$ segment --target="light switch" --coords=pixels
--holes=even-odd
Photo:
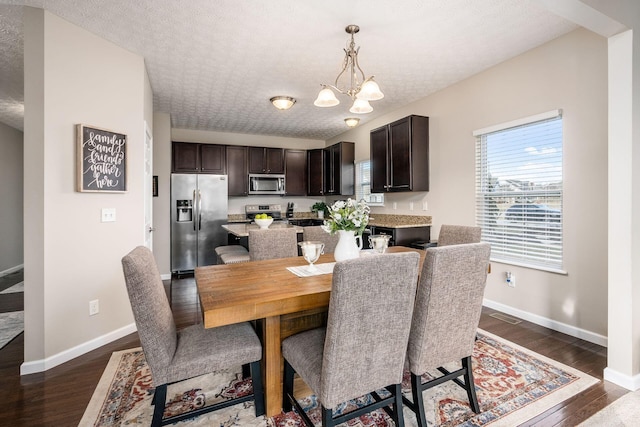
[[[101,222],[115,222],[116,220],[116,209],[114,208],[102,208],[101,213]]]

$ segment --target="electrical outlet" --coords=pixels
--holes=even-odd
[[[514,288],[516,287],[515,276],[515,275],[510,272],[506,272],[506,282],[509,287],[513,287]]]
[[[427,211],[428,209],[428,205],[426,201],[424,201],[423,204],[422,209],[423,211]]]
[[[394,210],[397,209],[397,202],[393,202],[392,207]]]
[[[411,202],[409,204],[409,210],[413,211],[414,209],[414,204],[415,203]]]
[[[95,315],[99,313],[99,300],[96,299],[89,302],[89,315],[91,316]]]
[[[101,213],[101,222],[115,222],[116,220],[116,209],[114,208],[102,208]]]

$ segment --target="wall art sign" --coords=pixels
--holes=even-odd
[[[127,135],[95,127],[78,124],[76,128],[77,138],[77,192],[126,192],[126,149]]]

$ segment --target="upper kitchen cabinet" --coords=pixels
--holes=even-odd
[[[285,149],[284,152],[285,193],[286,196],[307,196],[307,154],[306,150]]]
[[[197,173],[226,174],[225,145],[185,143],[181,142],[173,142],[172,147],[172,171],[178,173]]]
[[[355,144],[351,142],[340,142],[324,149],[325,150],[324,163],[324,195],[340,195],[349,196],[355,194],[355,167],[354,163],[355,157]]]
[[[248,152],[247,147],[241,146],[226,146],[226,158],[228,174],[228,196],[248,196],[248,179],[247,164]]]
[[[281,148],[249,147],[249,173],[280,174],[284,173],[284,150]]]
[[[412,115],[370,131],[371,191],[376,193],[384,192],[429,191],[429,126],[428,117]]]
[[[307,173],[308,179],[307,196],[324,196],[325,186],[324,187],[325,178],[324,180],[325,149],[313,149],[307,151]]]

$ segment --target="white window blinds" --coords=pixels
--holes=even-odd
[[[476,138],[476,224],[482,228],[482,240],[492,244],[492,260],[554,271],[562,271],[563,261],[563,217],[562,213],[563,191],[563,158],[562,118],[560,110],[530,118],[474,132]]]
[[[356,175],[355,196],[357,201],[364,199],[370,206],[384,206],[384,194],[379,194],[377,193],[371,194],[371,183],[370,176],[371,168],[369,159],[356,162]]]

